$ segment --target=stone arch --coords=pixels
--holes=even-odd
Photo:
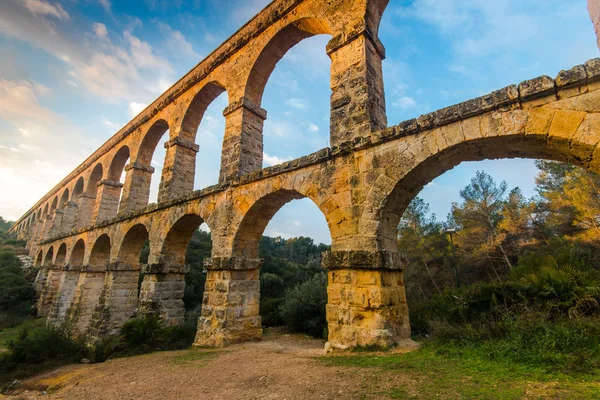
[[[50,212],[54,211],[57,208],[58,204],[58,198],[56,195],[52,201],[50,208]]]
[[[75,202],[79,200],[79,198],[83,192],[84,188],[84,178],[80,176],[76,183],[73,190],[71,200]]]
[[[163,262],[176,265],[183,265],[185,262],[185,257],[186,249],[194,233],[204,222],[203,218],[196,214],[189,213],[180,217],[170,228],[162,244],[161,251],[161,255]]]
[[[119,248],[119,261],[127,264],[133,267],[139,267],[140,261],[140,255],[145,243],[149,240],[149,233],[144,224],[136,224],[128,230]]]
[[[284,205],[293,200],[297,200],[310,197],[303,194],[296,190],[291,189],[281,189],[270,193],[260,198],[252,204],[246,213],[244,214],[236,228],[232,247],[233,255],[239,257],[254,258],[258,258],[258,246],[263,233],[271,219]],[[323,214],[326,220],[331,234],[331,225],[326,213]],[[323,212],[320,206],[315,202],[318,208]]]
[[[43,265],[45,267],[49,267],[53,265],[53,246],[51,246],[47,251],[44,258]]]
[[[101,163],[98,163],[93,169],[88,180],[87,185],[85,189],[85,193],[89,195],[95,196],[97,192],[98,188],[98,183],[102,180],[103,176],[103,167]]]
[[[93,267],[102,267],[107,265],[110,261],[111,243],[110,237],[106,233],[97,238],[91,251],[89,261],[89,265]]]
[[[158,119],[148,130],[142,140],[136,155],[135,162],[140,163],[145,166],[151,166],[151,163],[154,152],[160,140],[169,129],[168,123],[163,119]]]
[[[378,230],[378,248],[390,251],[396,251],[397,226],[404,211],[412,199],[432,180],[465,161],[478,161],[486,159],[521,158],[544,159],[571,163],[600,173],[600,163],[592,161],[596,145],[600,142],[599,117],[595,114],[541,107],[530,109],[526,111],[516,110],[479,117],[472,121],[466,120],[420,134],[421,142],[418,137],[409,149],[415,156],[410,159],[406,156],[397,158],[401,165],[391,163],[376,181],[368,199],[363,220],[373,218],[379,221]]]
[[[72,267],[81,267],[83,264],[85,252],[85,243],[83,239],[79,239],[75,244],[71,252],[69,260],[68,265]]]
[[[67,187],[63,192],[63,193],[60,200],[59,207],[59,208],[63,208],[66,202],[67,203],[69,200],[69,190]]]
[[[244,92],[245,97],[253,104],[260,106],[264,90],[268,80],[276,65],[290,49],[303,40],[309,37],[320,34],[330,34],[332,33],[327,22],[316,18],[303,18],[293,22],[279,30],[270,40],[261,52],[254,64],[249,75]]]
[[[59,247],[55,258],[54,265],[58,267],[62,267],[66,265],[67,247],[66,243],[62,243]]]
[[[389,0],[370,0],[367,5],[366,22],[369,29],[372,35],[377,36],[379,29],[381,20],[384,12],[387,7]]]
[[[129,147],[125,145],[120,148],[115,154],[111,162],[107,175],[107,179],[114,182],[119,182],[127,161],[130,157]]]
[[[48,203],[46,203],[43,209],[42,216],[42,217],[48,215],[49,207]]]
[[[37,267],[38,267],[42,266],[43,258],[43,251],[41,248],[38,252],[34,265]]]
[[[190,103],[186,111],[182,121],[179,136],[182,139],[191,142],[195,141],[198,128],[205,113],[209,105],[219,96],[226,91],[225,87],[221,84],[215,81],[216,82],[210,82],[203,86],[194,97]]]

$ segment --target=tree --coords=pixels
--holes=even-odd
[[[445,248],[448,244],[444,235],[439,233],[443,225],[436,220],[435,214],[429,215],[429,205],[417,196],[411,202],[403,214],[398,229],[398,250],[408,258],[408,265],[406,272],[407,291],[413,292],[413,296],[419,296],[414,292],[419,292],[424,295],[429,295],[432,287],[438,294],[450,281],[447,272],[444,268],[444,258]]]
[[[588,171],[579,167],[557,162],[547,161],[539,161],[535,164],[541,171],[536,180],[538,196],[538,208],[546,227],[552,235],[559,237],[566,236],[572,239],[578,239],[591,243],[600,242],[600,175]]]
[[[479,260],[487,258],[490,262],[498,249],[502,258],[509,270],[514,266],[498,232],[498,227],[503,218],[502,213],[506,201],[505,196],[507,189],[506,181],[497,184],[492,177],[483,171],[477,171],[475,176],[471,180],[470,184],[460,191],[463,201],[460,205],[453,203],[451,212],[452,218],[461,230],[458,241],[464,252],[473,258]]]

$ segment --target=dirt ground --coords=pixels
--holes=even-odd
[[[385,381],[373,375],[373,370],[359,368],[323,366],[315,357],[324,355],[324,342],[297,335],[270,333],[260,342],[235,345],[222,350],[197,349],[156,353],[133,357],[116,359],[94,365],[75,365],[67,366],[22,382],[19,386],[20,393],[0,398],[13,399],[158,399],[163,400],[208,399],[363,399],[367,393],[375,394],[386,386]]]

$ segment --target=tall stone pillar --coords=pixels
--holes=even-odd
[[[262,138],[263,124],[267,114],[266,110],[252,104],[246,97],[232,103],[224,110],[223,114],[226,119],[226,124],[222,152],[219,182],[255,171],[262,169],[263,140]]]
[[[385,50],[380,41],[366,30],[348,37],[342,36],[334,37],[327,46],[327,52],[332,60],[330,82],[331,90],[330,145],[335,146],[345,141],[350,141],[358,136],[362,136],[387,127],[387,121],[382,70],[382,61],[385,57]]]
[[[87,266],[83,266],[80,270],[79,278],[74,293],[72,302],[66,317],[70,319],[74,324],[76,332],[82,335],[86,334],[89,330],[93,314],[99,303],[100,297],[104,287],[106,271],[106,266],[97,267]]]
[[[125,166],[126,175],[121,202],[118,213],[136,211],[144,208],[148,205],[149,198],[151,179],[155,169],[150,166],[146,166],[139,162],[134,162]]]
[[[59,325],[64,322],[67,314],[67,312],[71,305],[80,275],[79,269],[75,269],[69,266],[67,266],[62,269],[59,286],[58,294],[52,306],[47,320],[54,325]]]
[[[199,145],[177,137],[165,143],[166,152],[165,161],[163,167],[161,180],[158,197],[158,201],[161,202],[180,197],[192,192],[194,187],[196,156],[199,150]]]
[[[144,275],[139,296],[139,306],[141,314],[158,314],[169,326],[182,324],[184,320],[184,307],[183,298],[185,286],[185,273],[189,270],[188,266],[182,265],[152,264],[146,264],[143,269]]]
[[[68,233],[72,231],[75,225],[75,220],[77,216],[78,204],[77,202],[67,201],[64,206],[64,211],[62,224],[61,231],[63,233]]]
[[[121,192],[123,185],[122,183],[106,180],[99,181],[97,195],[99,200],[95,204],[94,215],[93,213],[92,224],[96,224],[116,217],[117,216]]]
[[[238,257],[225,257],[223,258],[214,258],[205,265],[208,270],[201,315],[198,322],[198,329],[195,340],[194,345],[199,346],[225,346],[236,343],[262,339],[262,333],[261,318],[259,314],[260,296],[259,270],[263,260]]]
[[[96,196],[91,194],[83,193],[79,199],[79,205],[75,225],[75,229],[79,229],[91,225],[95,206]]]
[[[329,336],[326,347],[331,350],[362,346],[376,346],[387,347],[395,345],[415,346],[410,337],[410,327],[403,280],[403,270],[404,261],[399,254],[382,251],[373,252],[361,251],[335,251],[325,254],[323,261],[324,267],[328,269],[328,302],[326,310]]]
[[[139,269],[124,263],[113,263],[108,266],[103,289],[97,306],[92,317],[90,332],[91,336],[96,339],[106,335],[112,335],[117,333],[122,325],[128,320],[134,316],[135,309],[138,307],[138,291]]]
[[[49,267],[47,271],[47,276],[36,305],[38,317],[39,316],[47,317],[59,291],[60,283],[62,272],[59,268]]]

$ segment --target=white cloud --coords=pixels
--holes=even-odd
[[[266,153],[263,153],[263,162],[265,166],[272,166],[284,163],[284,162],[292,160],[291,156],[286,158],[281,158],[277,156],[272,156]]]
[[[110,0],[99,0],[100,5],[104,8],[106,12],[110,13],[111,11],[111,4]]]
[[[417,105],[416,101],[413,98],[406,96],[400,98],[396,101],[392,103],[393,107],[397,108],[406,109],[415,107]]]
[[[92,26],[93,37],[87,41],[82,41],[79,36],[72,36],[70,32],[62,30],[60,25],[46,19],[40,14],[32,14],[21,2],[11,1],[0,1],[0,33],[30,43],[67,64],[69,69],[69,80],[78,83],[92,95],[99,96],[105,101],[115,103],[123,100],[130,101],[149,101],[156,96],[156,92],[164,90],[175,80],[173,67],[167,59],[157,55],[151,45],[135,36],[131,27],[139,25],[135,20],[123,34],[127,47],[123,47],[113,44],[108,38],[108,29],[98,24]]]
[[[86,137],[65,118],[40,104],[39,97],[51,95],[51,91],[45,86],[29,81],[16,81],[0,80],[0,119],[3,123],[0,127],[0,186],[12,188],[0,195],[0,215],[9,219],[16,219],[81,162],[99,143]]]
[[[130,102],[129,105],[129,109],[130,115],[132,118],[136,116],[141,112],[147,107],[147,104],[140,103],[134,102]]]
[[[36,95],[47,95],[51,94],[50,89],[43,85],[26,81],[14,81],[0,80],[0,117],[6,120],[24,122],[31,120],[50,124],[55,123],[60,120],[59,116],[50,110],[40,105]]]
[[[312,133],[316,133],[319,132],[319,128],[316,124],[312,123],[309,123],[308,126],[308,131]]]
[[[28,10],[37,15],[45,15],[54,17],[59,19],[68,21],[70,18],[69,14],[63,9],[61,5],[57,3],[54,5],[42,0],[23,0],[23,4]]]
[[[170,25],[160,22],[159,27],[160,31],[166,36],[166,40],[168,48],[173,49],[177,49],[178,53],[180,53],[198,62],[202,59],[201,55],[194,50],[193,46],[185,37],[180,31],[172,29]]]
[[[286,104],[290,107],[295,108],[301,110],[306,110],[308,107],[306,103],[301,99],[297,98],[291,98],[286,101]]]
[[[135,65],[141,68],[150,68],[159,69],[164,68],[171,69],[170,63],[165,59],[156,56],[153,51],[152,47],[149,43],[142,41],[131,33],[131,31],[125,31],[124,36],[130,46],[130,53]]]
[[[93,28],[94,32],[98,38],[103,39],[107,39],[108,33],[107,29],[105,25],[101,23],[96,22],[94,23],[93,24]]]

